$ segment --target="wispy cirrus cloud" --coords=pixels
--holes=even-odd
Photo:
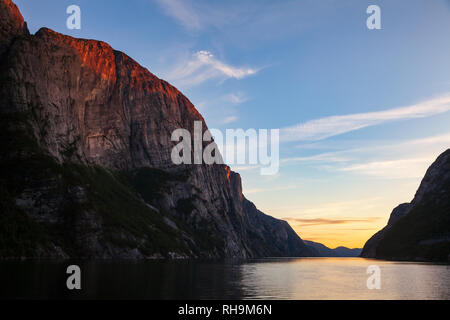
[[[331,152],[323,153],[311,156],[290,157],[281,159],[280,161],[281,163],[294,162],[347,162],[351,160],[351,158],[341,155],[344,152],[340,151],[342,152]]]
[[[245,190],[245,194],[252,194],[264,192],[269,192],[282,191],[295,189],[298,188],[294,185],[290,185],[288,186],[284,186],[269,188],[261,188],[249,189]]]
[[[165,15],[171,18],[184,28],[189,33],[198,33],[214,30],[227,35],[227,40],[232,41],[237,45],[246,45],[250,42],[261,40],[277,39],[302,32],[308,27],[317,23],[317,19],[311,18],[318,15],[322,16],[335,15],[334,6],[327,5],[309,6],[307,2],[294,0],[282,1],[221,1],[199,0],[152,0],[161,8]]]
[[[294,141],[315,141],[325,139],[334,136],[387,122],[427,117],[444,113],[450,111],[450,95],[426,101],[412,106],[402,107],[381,111],[327,117],[313,120],[289,127],[284,128],[280,130],[280,140],[285,142]]]
[[[238,117],[234,115],[226,117],[225,117],[222,122],[224,124],[229,124],[237,121],[238,119]]]
[[[209,3],[196,2],[188,0],[155,0],[156,3],[162,8],[166,15],[170,16],[188,30],[196,31],[211,26],[220,26],[227,23],[230,23],[230,14],[225,10],[220,10],[207,4]]]
[[[352,165],[338,169],[340,171],[357,173],[361,174],[392,179],[399,178],[403,179],[408,178],[422,178],[426,170],[434,160],[436,156],[432,155],[432,156],[408,159],[400,159],[380,161],[375,161]]]
[[[200,17],[187,1],[177,0],[155,0],[158,4],[164,11],[168,15],[172,17],[178,21],[184,26],[190,29],[198,29],[202,26]]]
[[[287,157],[280,160],[283,163],[293,162],[328,163],[346,163],[357,161],[363,158],[372,158],[381,157],[388,161],[385,157],[390,156],[390,159],[403,159],[405,155],[408,155],[408,159],[429,159],[434,159],[447,148],[450,147],[450,132],[428,137],[399,141],[383,140],[373,141],[368,141],[364,140],[358,141],[351,140],[351,145],[357,147],[349,148],[349,141],[335,141],[331,144],[328,142],[317,142],[310,146],[299,145],[297,149],[321,149],[334,147],[341,150],[321,153],[309,156]],[[424,157],[424,155],[429,155],[429,157]]]
[[[235,105],[241,104],[247,101],[248,101],[248,97],[244,94],[242,92],[238,92],[236,93],[232,93],[228,94],[223,97],[223,100],[232,104]]]
[[[203,50],[204,51],[199,51],[193,54],[188,61],[183,61],[171,72],[165,77],[170,81],[180,86],[194,86],[202,83],[208,80],[216,79],[222,81],[232,78],[237,79],[242,79],[248,76],[256,74],[261,69],[246,67],[237,67],[221,61],[214,56],[211,52]],[[237,95],[234,100],[239,99]]]
[[[280,163],[292,163],[299,162],[319,166],[328,165],[327,170],[345,172],[364,175],[372,177],[394,179],[420,179],[425,174],[426,170],[437,157],[440,154],[450,147],[450,132],[422,138],[394,142],[386,140],[378,141],[374,144],[373,141],[360,141],[361,146],[340,151],[320,153],[312,156],[294,157],[283,158]],[[346,142],[342,146],[347,147]],[[322,143],[318,142],[318,146]]]

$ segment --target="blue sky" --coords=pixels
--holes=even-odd
[[[244,181],[244,192],[262,211],[280,218],[287,218],[303,238],[324,242],[329,245],[361,246],[370,235],[385,224],[392,208],[400,203],[410,201],[426,169],[437,155],[450,147],[450,2],[443,0],[406,0],[402,1],[328,0],[279,1],[257,0],[222,1],[164,0],[92,1],[47,1],[15,0],[33,33],[43,26],[77,37],[99,39],[128,54],[155,74],[177,86],[197,107],[204,116],[210,128],[281,128],[281,168],[276,176],[262,177],[256,167],[237,167]],[[80,5],[82,13],[82,30],[66,29],[66,7],[72,4]],[[380,5],[382,30],[368,30],[366,26],[366,8],[373,4]]]

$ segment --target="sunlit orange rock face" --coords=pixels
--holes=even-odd
[[[17,37],[28,33],[28,29],[20,12],[15,4],[10,1],[0,1],[0,19],[1,23],[0,28],[0,55],[2,55],[6,49],[10,46],[11,42]]]
[[[170,165],[171,132],[177,128],[192,128],[195,120],[204,121],[192,104],[174,87],[156,77],[125,54],[114,50],[107,44],[100,41],[77,39],[57,33],[44,27],[33,36],[16,41],[12,47],[10,66],[15,70],[14,76],[33,84],[33,92],[27,92],[27,105],[35,104],[40,117],[49,119],[46,134],[41,136],[49,152],[59,160],[64,161],[64,146],[76,144],[77,150],[72,154],[72,158],[87,162],[93,162],[113,168],[121,169],[152,165],[161,166]],[[10,88],[20,94],[21,87]]]
[[[170,138],[174,129],[185,128],[194,133],[194,121],[202,121],[206,130],[206,125],[202,117],[189,100],[173,86],[155,76],[124,53],[116,51],[102,41],[77,39],[43,28],[34,35],[29,35],[22,17],[10,0],[0,0],[1,30],[0,47],[3,52],[1,64],[0,115],[23,113],[30,115],[28,123],[41,150],[61,164],[74,163],[89,166],[94,164],[116,172],[132,172],[143,167],[160,169],[177,174],[181,172],[186,179],[169,183],[161,193],[148,205],[167,215],[165,219],[182,221],[187,230],[180,241],[186,241],[191,249],[189,256],[216,257],[302,256],[309,253],[302,241],[286,223],[262,214],[242,196],[241,177],[222,165],[210,165],[174,166],[171,160],[171,152],[174,144]],[[97,243],[95,250],[84,243],[79,245],[92,256],[132,256],[139,257],[149,255],[130,247],[126,254],[111,249],[111,243],[107,244],[108,251],[97,240],[98,233],[90,236],[93,242]],[[40,190],[28,190],[15,195],[23,205],[22,209],[28,212],[37,212],[39,204],[45,202],[45,196],[52,198],[43,186]],[[195,233],[201,225],[206,231],[206,238],[214,236],[217,246],[201,251],[189,233]],[[95,209],[91,210],[86,223],[95,216]],[[180,204],[188,201],[191,205],[181,208]],[[50,223],[51,217],[43,219],[41,223]],[[81,186],[78,195],[86,191]],[[96,221],[96,228],[103,223]]]

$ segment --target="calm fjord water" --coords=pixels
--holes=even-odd
[[[450,266],[425,263],[391,262],[358,258],[299,258],[297,259],[266,259],[243,262],[202,262],[186,261],[172,262],[86,261],[82,262],[34,261],[19,262],[15,261],[0,262],[0,298],[113,299],[450,299]],[[66,290],[66,267],[71,264],[79,264],[82,272],[82,290],[74,292]],[[369,276],[366,272],[368,265],[379,265],[381,272],[381,290],[369,290],[365,284]]]

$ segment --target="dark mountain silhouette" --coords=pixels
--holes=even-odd
[[[356,257],[360,256],[362,249],[356,248],[352,249],[345,247],[341,246],[334,249],[332,249],[320,243],[315,242],[306,240],[304,242],[309,249],[318,257]]]
[[[439,156],[427,171],[411,203],[402,204],[395,208],[392,212],[387,226],[374,235],[366,242],[361,255],[362,257],[399,260],[449,261],[450,255],[450,149]]]

